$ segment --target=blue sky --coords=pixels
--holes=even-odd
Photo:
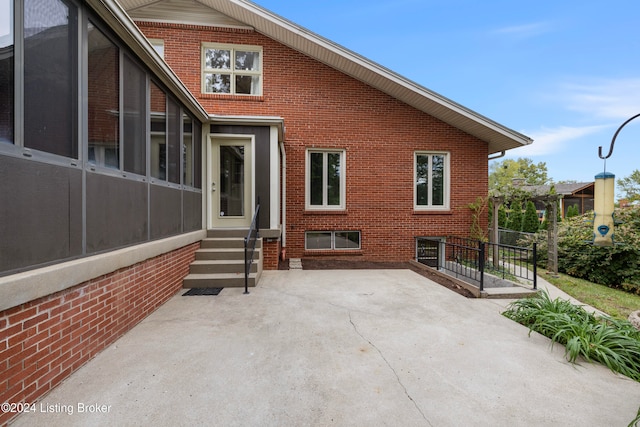
[[[640,111],[640,2],[633,0],[594,1],[590,0],[544,0],[533,2],[458,0],[256,0],[257,4],[394,71],[460,104],[534,139],[532,146],[509,151],[507,158],[527,157],[536,163],[545,161],[550,176],[555,182],[563,180],[592,181],[594,176],[605,169],[604,161],[597,156],[600,145],[607,154],[614,133],[623,122]],[[640,168],[640,118],[628,123],[618,136],[612,156],[606,161],[606,170],[621,178]]]

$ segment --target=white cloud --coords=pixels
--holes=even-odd
[[[575,140],[601,131],[610,127],[608,125],[577,127],[562,126],[554,128],[542,128],[537,131],[523,132],[528,135],[534,140],[533,144],[510,151],[510,155],[519,157],[536,156],[543,156],[561,151],[565,148],[567,144]]]
[[[628,78],[626,79],[601,79],[585,82],[564,84],[561,88],[560,95],[569,110],[579,112],[600,119],[607,119],[624,120],[640,112],[640,78]]]
[[[547,22],[536,22],[533,23],[511,26],[499,28],[493,31],[494,34],[507,35],[511,37],[518,37],[523,38],[536,36],[551,31],[551,25]]]

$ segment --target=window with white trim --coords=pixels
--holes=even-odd
[[[416,210],[449,210],[450,188],[449,182],[450,180],[449,154],[444,152],[416,152],[414,159],[414,206]]]
[[[358,250],[361,248],[360,239],[360,231],[307,231],[305,234],[305,250]]]
[[[262,95],[262,48],[258,46],[226,45],[204,43],[202,47],[202,92],[216,94],[257,95]]]
[[[345,165],[345,150],[308,150],[306,158],[306,209],[345,209],[345,198],[346,186],[344,165]]]
[[[148,39],[148,40],[155,51],[163,58],[164,58],[164,51],[165,49],[164,40],[160,39]]]

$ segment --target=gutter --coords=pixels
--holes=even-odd
[[[506,154],[506,150],[502,150],[500,154],[493,156],[488,157],[488,159],[489,161],[504,157]]]

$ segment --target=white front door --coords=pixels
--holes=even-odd
[[[214,135],[211,139],[211,169],[210,192],[211,196],[210,221],[212,228],[218,228],[249,227],[251,223],[253,214],[253,180],[252,176],[253,164],[252,160],[253,138],[245,135],[230,135],[226,136]]]

